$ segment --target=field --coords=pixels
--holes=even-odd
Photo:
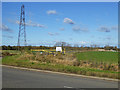
[[[118,52],[112,52],[108,51],[110,52],[105,51],[101,52],[102,51],[91,51],[87,52],[83,52],[79,53],[76,55],[78,60],[80,61],[83,60],[96,62],[100,62],[112,64],[118,64]]]
[[[9,65],[23,67],[33,68],[40,69],[55,71],[62,72],[70,73],[74,73],[84,75],[95,76],[104,77],[115,78],[119,78],[118,75],[119,71],[118,70],[118,52],[105,52],[91,51],[87,52],[71,53],[66,53],[65,55],[58,53],[60,54],[56,55],[55,56],[51,54],[47,55],[43,55],[38,52],[39,53],[33,53],[29,51],[25,51],[21,53],[22,52],[11,50],[10,52],[10,50],[7,52],[12,53],[14,53],[13,55],[8,54],[2,58],[2,63],[5,65]],[[6,49],[6,51],[3,51],[4,53],[8,51]],[[18,54],[14,55],[16,53]]]

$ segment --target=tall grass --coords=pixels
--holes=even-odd
[[[93,60],[94,61],[90,60],[92,61],[87,60],[89,61],[85,60],[80,60],[79,62],[73,54],[69,54],[63,55],[59,54],[55,56],[53,55],[43,55],[39,53],[34,54],[30,53],[24,53],[18,58],[16,59],[19,60],[28,60],[32,62],[42,62],[46,63],[59,64],[65,65],[76,66],[80,67],[93,68],[103,70],[117,71],[117,73],[119,69],[118,68],[118,64],[114,64],[114,63],[112,64],[104,62],[95,61]]]
[[[72,73],[84,75],[93,76],[105,77],[114,78],[119,78],[118,76],[118,72],[105,70],[93,69],[92,68],[80,67],[71,65],[57,64],[56,62],[56,64],[45,62],[47,63],[41,62],[35,62],[30,60],[26,60],[25,58],[21,60],[15,58],[17,58],[20,56],[7,56],[3,58],[3,64],[16,66],[23,67],[32,68],[46,70],[55,71],[59,72]]]
[[[95,76],[106,77],[115,78],[119,78],[118,75],[119,71],[118,73],[118,68],[116,64],[110,64],[99,62],[83,60],[78,61],[74,55],[72,54],[67,54],[65,55],[59,54],[55,56],[53,55],[43,55],[39,53],[33,53],[35,54],[31,53],[25,52],[23,53],[22,53],[18,55],[12,56],[8,56],[4,57],[2,61],[3,63],[4,64],[18,66],[32,68],[42,69],[56,71],[60,72],[73,73],[85,75]]]

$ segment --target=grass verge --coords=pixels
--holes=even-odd
[[[19,58],[20,56],[21,55],[16,55],[14,56],[7,56],[2,59],[2,64],[7,65],[22,67],[31,68],[45,70],[55,71],[59,72],[72,73],[78,74],[91,76],[106,77],[110,78],[119,79],[120,77],[118,75],[120,72],[111,71],[107,70],[102,70],[90,68],[81,67],[77,66],[73,66],[60,64],[55,64],[48,62],[34,62],[27,59],[23,59],[19,60],[15,58]]]

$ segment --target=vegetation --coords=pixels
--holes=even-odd
[[[24,50],[37,49],[54,49],[57,47],[55,46],[60,46],[67,49],[65,50],[68,51],[73,51],[82,50],[80,51],[87,50],[87,51],[90,50],[102,49],[109,50],[113,50],[118,51],[118,50],[117,46],[111,46],[107,45],[103,47],[98,47],[97,45],[85,46],[81,46],[81,47],[77,44],[76,44],[73,46],[72,46],[69,44],[65,42],[57,42],[53,47],[43,46],[9,46],[11,45],[5,46],[6,45],[1,46],[0,49],[2,47],[2,50],[21,50],[19,51]]]
[[[77,58],[79,61],[84,60],[88,61],[92,61],[97,62],[95,61],[102,63],[114,64],[118,64],[118,52],[112,52],[108,51],[110,52],[105,51],[107,52],[103,51],[98,51],[100,52],[96,51],[90,51],[88,52],[83,52],[77,53]]]
[[[109,52],[83,52],[72,54],[74,53],[68,53],[64,55],[63,55],[60,53],[59,53],[56,55],[48,54],[50,55],[45,54],[47,55],[40,54],[39,52],[37,53],[33,53],[28,50],[29,51],[22,51],[22,53],[19,53],[15,55],[7,55],[3,57],[2,62],[2,63],[6,65],[10,65],[22,67],[26,67],[30,68],[41,69],[55,71],[61,72],[72,73],[84,75],[96,76],[103,77],[115,78],[119,78],[118,73],[120,73],[118,70],[117,60],[115,61],[111,60],[114,58],[117,59],[117,54],[113,55],[114,53],[118,53],[116,52],[110,52],[110,55]],[[109,59],[110,59],[111,63],[108,63]],[[101,58],[102,55],[105,58]],[[87,55],[90,54],[92,55]],[[15,52],[17,52],[16,50]],[[89,59],[90,57],[90,61]],[[97,55],[99,56],[96,56]],[[104,60],[101,60],[102,59]]]

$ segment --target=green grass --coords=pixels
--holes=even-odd
[[[16,58],[17,58],[21,55],[16,55],[14,56],[7,56],[2,58],[2,64],[15,65],[19,64],[20,62],[20,64],[23,63],[29,62],[29,60],[16,60]]]
[[[54,65],[50,63],[34,62],[32,62],[28,60],[19,60],[15,58],[17,58],[21,55],[16,55],[14,56],[7,56],[2,59],[2,63],[5,65],[10,65],[14,66],[23,67],[31,68],[40,69],[54,71],[61,72],[72,73],[84,75],[96,76],[103,77],[115,78],[119,78],[118,75],[119,72],[104,70],[102,70],[90,68],[83,67],[73,66],[58,64],[54,64]]]
[[[118,52],[106,52],[94,51],[91,51],[87,52],[81,52],[77,54],[76,53],[77,58],[80,62],[82,60],[89,61],[101,62],[108,63],[112,63],[117,64],[118,62]]]

